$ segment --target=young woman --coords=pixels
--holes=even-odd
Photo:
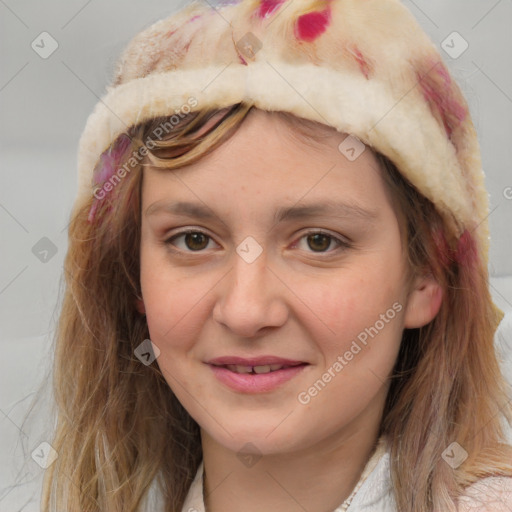
[[[198,2],[138,34],[123,53],[112,85],[89,119],[79,149],[79,188],[69,230],[69,249],[65,264],[67,286],[59,328],[55,365],[55,391],[59,412],[53,446],[59,456],[47,471],[42,510],[119,511],[159,510],[172,511],[401,511],[510,510],[512,506],[512,449],[505,438],[503,420],[511,421],[510,402],[494,349],[493,336],[501,317],[489,294],[487,202],[475,133],[465,101],[436,50],[408,11],[396,0],[244,1],[215,10]]]

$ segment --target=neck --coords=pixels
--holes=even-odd
[[[319,442],[300,450],[286,453],[258,455],[242,460],[240,456],[221,445],[202,431],[203,458],[205,471],[205,494],[204,499],[207,512],[259,512],[263,510],[278,510],[282,512],[290,512],[300,510],[331,511],[337,508],[350,496],[375,448],[377,440],[380,417],[370,418],[363,412],[361,416],[348,425]]]

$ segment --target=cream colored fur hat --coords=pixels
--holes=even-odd
[[[466,230],[476,239],[480,257],[488,263],[489,236],[487,219],[489,208],[477,137],[466,102],[458,86],[449,73],[438,50],[400,0],[243,0],[215,8],[197,0],[172,16],[157,22],[134,37],[121,56],[113,82],[88,119],[79,144],[78,161],[79,185],[76,208],[90,200],[94,189],[93,172],[102,155],[127,128],[158,116],[171,116],[186,106],[190,111],[208,108],[222,108],[244,101],[268,111],[281,110],[328,125],[350,135],[388,157],[418,190],[435,204],[450,231],[458,237]]]

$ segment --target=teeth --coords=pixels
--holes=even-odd
[[[270,365],[251,366],[235,365],[226,365],[226,368],[233,372],[241,374],[247,374],[251,373],[262,374],[277,370],[286,367],[280,364],[272,364]]]
[[[270,366],[271,365],[263,365],[261,366],[254,366],[254,370],[253,371],[257,374],[269,373],[271,369]]]
[[[238,373],[245,374],[251,373],[252,371],[252,366],[231,365],[230,365],[227,365],[227,368],[231,371]]]

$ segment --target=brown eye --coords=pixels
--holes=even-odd
[[[206,249],[211,238],[206,234],[200,231],[191,231],[193,230],[179,233],[166,240],[164,244],[175,246],[182,252],[197,252]]]
[[[302,250],[307,252],[311,252],[319,254],[324,253],[327,255],[332,255],[341,251],[351,248],[352,246],[350,242],[343,239],[328,232],[318,231],[309,231],[299,238],[298,242],[295,242],[294,247],[297,247]]]
[[[320,233],[315,233],[317,234],[312,234],[307,237],[308,245],[309,248],[316,252],[322,252],[328,249],[331,244],[332,237],[328,235]]]
[[[198,232],[191,232],[186,234],[185,235],[185,243],[188,248],[194,251],[203,249],[207,246],[208,242],[208,237],[202,233]]]

